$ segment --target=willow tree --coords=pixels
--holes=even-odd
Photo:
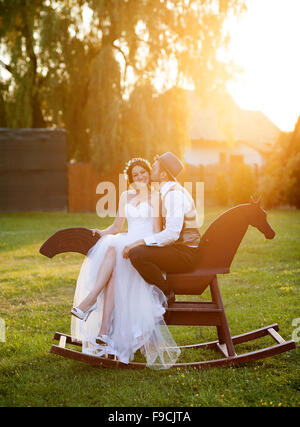
[[[126,161],[129,155],[143,154],[150,157],[158,148],[179,153],[187,139],[187,110],[181,89],[188,84],[194,86],[202,100],[210,98],[215,93],[221,92],[233,72],[232,68],[217,60],[217,50],[229,40],[224,28],[225,19],[231,13],[240,14],[246,0],[68,0],[0,0],[0,47],[5,46],[5,54],[0,65],[5,66],[10,78],[1,85],[0,108],[5,104],[6,125],[16,127],[65,126],[68,132],[69,158],[86,159],[90,157],[99,169],[108,172]],[[84,24],[84,10],[91,10],[92,16],[88,28]]]
[[[150,160],[156,155],[166,151],[171,150],[179,156],[182,156],[184,147],[188,144],[188,114],[187,101],[184,90],[174,87],[158,95],[154,86],[149,83],[141,86],[136,86],[133,90],[127,103],[124,109],[122,128],[124,129],[123,140],[127,149],[127,157],[139,156],[143,156]]]
[[[144,155],[149,158],[156,152],[170,150],[183,155],[184,144],[188,141],[188,113],[187,102],[182,89],[188,85],[193,86],[203,102],[225,91],[225,85],[229,78],[233,76],[234,68],[230,65],[220,62],[217,58],[218,48],[228,43],[228,35],[224,30],[225,19],[231,13],[240,14],[245,7],[245,0],[144,0],[138,2],[134,0],[88,0],[88,5],[93,11],[93,24],[100,34],[98,59],[94,61],[88,98],[86,113],[94,155],[93,160],[100,169],[113,168],[133,155]]]
[[[86,99],[86,94],[89,75],[88,66],[90,62],[90,57],[94,55],[94,46],[87,36],[84,41],[81,36],[82,18],[82,2],[57,0],[0,0],[0,43],[3,53],[0,65],[2,73],[6,72],[7,77],[0,87],[1,92],[0,103],[2,98],[5,104],[5,109],[2,116],[2,125],[10,127],[66,127],[68,134],[69,157],[79,156],[88,159],[88,148],[85,124],[84,117],[80,112]]]

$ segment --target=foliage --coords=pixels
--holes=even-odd
[[[93,60],[91,66],[91,72],[88,89],[88,97],[86,113],[88,127],[90,131],[90,136],[92,159],[97,166],[102,166],[103,173],[118,168],[120,157],[122,160],[122,149],[120,135],[120,122],[119,117],[121,114],[122,103],[120,91],[120,67],[110,47],[106,46],[101,49]]]
[[[256,180],[253,172],[251,166],[244,164],[239,164],[233,172],[231,186],[231,198],[233,202],[237,204],[242,203],[248,203],[250,199],[250,196],[252,196],[256,190]]]
[[[230,192],[230,184],[226,174],[224,173],[218,173],[216,177],[216,181],[213,190],[215,200],[218,205],[224,206],[228,204]]]
[[[300,209],[300,150],[296,155],[290,158],[288,162],[287,167],[288,174],[290,181],[289,185],[287,189],[287,197],[290,204],[290,205],[294,206],[299,209]]]
[[[225,206],[231,203],[235,204],[246,203],[250,202],[250,196],[258,196],[256,177],[251,167],[243,162],[234,167],[230,172],[220,172],[216,174],[216,178],[212,193],[214,199],[217,204],[221,206]]]
[[[263,196],[266,207],[272,207],[287,204],[300,208],[300,115],[299,117],[293,133],[282,133],[277,142],[274,150],[268,159],[262,171],[261,192]]]
[[[45,0],[1,0],[0,7],[1,24],[0,29],[0,43],[5,45],[5,53],[8,62],[0,62],[9,74],[6,84],[1,87],[2,97],[5,101],[6,119],[4,125],[8,127],[64,127],[68,130],[69,156],[77,155],[86,158],[84,143],[86,126],[81,113],[85,100],[88,71],[89,58],[93,55],[95,49],[91,44],[88,36],[84,42],[79,39],[80,27],[80,2],[69,2],[69,7],[64,0],[51,1]]]
[[[66,127],[68,136],[68,159],[87,160],[91,158],[98,168],[104,171],[113,171],[133,153],[152,155],[156,148],[172,150],[178,153],[187,138],[186,131],[187,118],[182,93],[167,90],[173,87],[181,88],[192,83],[204,103],[214,93],[224,92],[226,81],[235,74],[235,69],[231,64],[227,65],[217,60],[217,48],[228,43],[228,35],[224,30],[224,21],[230,13],[240,14],[245,8],[245,0],[201,0],[179,1],[146,0],[139,2],[132,0],[26,0],[0,0],[0,46],[3,56],[0,66],[6,70],[8,77],[0,86],[0,98],[1,126],[14,127]],[[89,26],[84,26],[84,17],[88,10],[92,14]],[[158,76],[162,76],[159,90],[155,84]]]
[[[155,155],[171,150],[180,157],[183,157],[183,151],[185,146],[189,143],[188,126],[189,115],[187,114],[186,97],[184,91],[178,88],[173,87],[159,96],[155,96],[155,90],[152,85],[145,85],[141,86],[136,86],[131,95],[123,116],[124,143],[128,148],[128,157],[140,155],[151,160]]]

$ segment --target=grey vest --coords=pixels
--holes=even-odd
[[[174,190],[183,192],[191,203],[192,209],[184,215],[184,220],[182,229],[180,235],[178,239],[175,243],[180,243],[192,247],[197,247],[199,243],[200,239],[199,226],[198,216],[193,199],[188,191],[178,183],[174,182],[174,185],[171,186],[164,195],[162,199],[162,212],[163,224],[165,228],[165,219],[166,215],[165,200],[166,195],[171,191],[175,191]]]

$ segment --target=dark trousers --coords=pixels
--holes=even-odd
[[[174,244],[161,247],[157,246],[139,246],[134,248],[129,251],[129,257],[132,264],[144,279],[144,280],[150,284],[154,284],[162,290],[166,294],[171,290],[166,279],[163,276],[162,272],[171,273],[184,273],[192,270],[195,266],[197,253],[197,249],[180,244]]]

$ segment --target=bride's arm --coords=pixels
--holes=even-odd
[[[99,233],[101,237],[105,235],[112,234],[118,234],[121,230],[124,224],[125,220],[125,205],[127,198],[127,191],[123,192],[120,198],[119,207],[116,217],[112,225],[103,230],[93,229],[93,233],[94,235],[96,231]]]
[[[151,194],[151,203],[153,215],[153,221],[154,233],[158,233],[162,231],[162,223],[161,206],[161,202],[160,195],[158,192],[154,191]],[[137,246],[146,245],[145,241],[142,239],[131,244],[126,246],[123,251],[123,257],[128,259],[129,255],[129,251],[133,248]]]

